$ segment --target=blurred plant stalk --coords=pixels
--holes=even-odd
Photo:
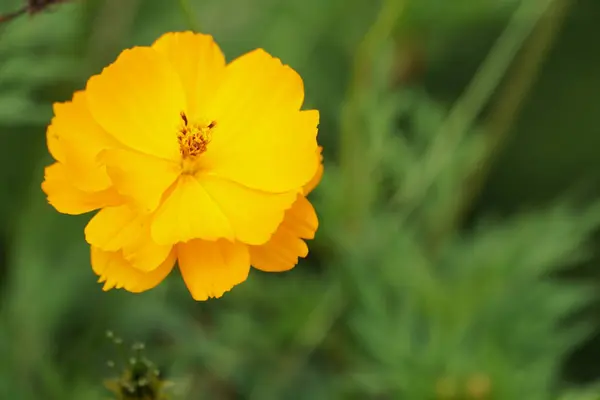
[[[556,0],[523,0],[513,14],[507,26],[494,45],[460,98],[456,101],[436,135],[435,141],[425,156],[429,162],[425,163],[428,167],[413,176],[409,176],[407,186],[420,187],[420,192],[409,194],[410,201],[416,208],[420,201],[447,165],[457,147],[469,130],[473,128],[483,109],[487,105],[527,40],[538,24],[543,19],[550,7]],[[396,196],[406,195],[402,187]],[[420,185],[411,184],[415,180],[422,181]],[[405,212],[410,215],[412,207]]]
[[[195,32],[200,32],[200,24],[194,13],[189,0],[179,0],[179,5],[185,18],[186,18],[189,29]]]
[[[431,234],[432,251],[436,250],[460,223],[480,189],[495,155],[501,147],[529,92],[535,82],[536,76],[566,15],[569,0],[523,0],[519,4],[506,27],[462,94],[452,107],[436,134],[432,145],[423,156],[423,168],[411,170],[394,195],[394,201],[404,205],[402,210],[403,218],[407,219],[419,208],[453,158],[464,138],[481,124],[488,131],[484,141],[484,154],[479,167],[466,178],[463,185],[464,189],[458,196],[457,207],[447,220],[440,221]],[[484,108],[491,103],[491,110],[480,124]],[[496,96],[499,87],[502,91]]]
[[[340,145],[340,162],[341,170],[345,171],[343,178],[343,187],[347,209],[345,210],[346,227],[349,232],[360,232],[361,221],[365,218],[375,195],[374,185],[369,184],[374,166],[366,156],[366,138],[363,134],[364,126],[362,115],[362,101],[369,89],[373,66],[383,47],[387,41],[391,39],[392,34],[406,7],[406,0],[385,0],[382,5],[374,23],[364,37],[355,54],[347,96],[342,107]]]
[[[521,109],[535,83],[539,73],[564,23],[573,0],[554,0],[538,24],[516,61],[512,71],[508,76],[495,103],[484,122],[484,126],[488,132],[488,156],[476,175],[471,178],[460,209],[457,214],[455,224],[460,222],[479,193],[491,166],[507,140],[512,126],[520,114]]]
[[[70,1],[71,0],[28,0],[27,4],[26,4],[21,8],[11,13],[4,15],[0,15],[0,23],[3,23],[11,21],[16,18],[27,13],[31,15],[41,12],[48,8],[49,6]]]

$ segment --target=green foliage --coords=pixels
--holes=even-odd
[[[596,387],[584,389],[575,389],[568,392],[563,395],[559,400],[598,400],[600,397],[600,388]]]
[[[174,399],[315,399],[592,400],[600,397],[598,388],[571,389],[560,373],[564,358],[598,326],[598,320],[577,314],[596,298],[597,285],[563,278],[562,271],[590,258],[590,237],[600,224],[600,205],[595,198],[580,202],[549,199],[543,208],[490,218],[484,203],[468,222],[464,219],[478,188],[472,179],[480,176],[493,151],[486,106],[497,98],[472,101],[469,92],[453,94],[471,108],[444,103],[436,94],[447,89],[418,81],[410,87],[394,85],[399,44],[428,32],[433,37],[423,52],[441,63],[453,38],[460,37],[466,46],[487,25],[506,25],[515,8],[533,0],[458,2],[407,1],[400,10],[389,38],[378,17],[379,1],[299,0],[207,0],[190,2],[203,30],[214,35],[229,59],[255,47],[264,47],[300,72],[305,81],[307,107],[321,110],[320,142],[325,146],[325,177],[313,195],[321,226],[308,259],[286,274],[251,273],[248,281],[216,301],[194,303],[176,272],[157,288],[139,296],[120,291],[102,292],[90,268],[89,255],[82,233],[87,218],[61,216],[48,206],[39,187],[48,158],[43,144],[52,102],[64,100],[126,46],[149,43],[165,31],[186,29],[184,17],[175,2],[91,0],[54,7],[54,11],[0,25],[0,114],[2,242],[0,323],[0,399],[105,399],[109,394],[101,383],[113,373],[104,364],[117,355],[103,333],[110,328],[128,340],[144,341],[148,355],[174,384]],[[492,71],[503,76],[502,64],[515,64],[507,51]],[[513,83],[508,77],[499,83],[483,73],[491,90]],[[518,49],[524,44],[517,34],[506,36]],[[19,1],[0,5],[0,11],[13,10]],[[443,80],[452,88],[455,75],[447,73]],[[375,30],[374,39],[362,42],[366,32]],[[516,20],[534,26],[536,18]]]

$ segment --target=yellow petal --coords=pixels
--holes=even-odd
[[[100,156],[101,161],[106,164],[107,171],[117,191],[124,196],[130,198],[141,211],[146,213],[154,211],[158,206],[164,193],[177,178],[180,172],[179,165],[172,161],[159,158],[130,150],[113,149],[104,151]]]
[[[201,117],[200,110],[204,109],[207,102],[210,101],[219,83],[225,68],[225,59],[223,53],[210,35],[199,34],[188,32],[167,33],[160,37],[152,46],[157,52],[162,54],[170,61],[173,68],[177,71],[186,93],[188,118],[193,119]]]
[[[164,201],[156,211],[151,228],[152,239],[160,244],[175,244],[179,242],[184,242],[197,238],[212,240],[223,238],[233,240],[234,234],[230,223],[218,205],[211,197],[197,179],[191,175],[182,175]]]
[[[42,185],[42,190],[46,193],[48,201],[56,210],[62,213],[74,215],[82,214],[103,207],[117,205],[122,202],[121,197],[111,188],[97,192],[84,192],[73,185],[69,177],[66,166],[60,163],[55,163],[45,169],[45,179]]]
[[[313,239],[319,224],[315,209],[305,196],[298,196],[297,199],[291,208],[286,212],[282,226],[293,232],[298,236],[304,239]]]
[[[52,157],[57,161],[64,163],[65,158],[61,143],[60,142],[59,136],[53,123],[48,126],[46,133],[47,144],[48,150]]]
[[[215,242],[199,240],[194,240],[187,243],[178,245],[179,266],[184,280],[193,298],[197,300],[205,300],[212,297],[218,298],[234,286],[246,280],[250,269],[250,261],[247,246],[239,243],[233,243],[222,240]]]
[[[150,224],[148,223],[145,228],[144,234],[139,236],[136,240],[123,248],[123,256],[132,267],[145,272],[151,271],[159,267],[163,260],[167,258],[174,247],[170,245],[160,245],[154,242],[150,236]]]
[[[103,290],[107,291],[113,288],[123,288],[128,291],[136,293],[142,292],[150,289],[158,285],[171,272],[176,260],[176,253],[174,249],[167,257],[157,268],[149,272],[144,272],[131,266],[125,259],[120,251],[114,252],[107,252],[91,246],[91,262],[93,270],[99,277],[99,282],[105,282]]]
[[[308,247],[304,241],[291,233],[281,230],[274,234],[272,238],[267,244],[259,246],[251,246],[250,249],[251,262],[252,266],[265,272],[280,272],[287,271],[293,268],[297,265],[299,257],[305,258],[308,253]]]
[[[324,170],[323,161],[322,151],[322,147],[320,145],[318,148],[318,167],[316,172],[312,179],[304,186],[303,191],[304,195],[307,195],[314,190],[314,189],[320,182],[322,178]]]
[[[51,154],[59,156],[61,161],[68,167],[69,177],[75,186],[85,191],[99,191],[108,188],[111,184],[104,167],[97,159],[98,154],[104,149],[117,146],[118,142],[104,131],[93,119],[87,107],[85,92],[80,91],[74,94],[72,101],[54,104],[54,117],[48,131],[48,144]]]
[[[223,80],[206,111],[206,118],[215,121],[215,128],[203,162],[213,173],[240,183],[251,188],[271,192],[284,192],[299,188],[305,184],[314,176],[318,164],[316,160],[317,148],[316,139],[319,114],[317,110],[299,111],[304,95],[302,80],[295,71],[261,50],[257,50],[240,57],[227,66]]]
[[[103,70],[101,74],[89,79],[86,90],[87,100],[91,113],[99,124],[116,139],[125,145],[138,151],[163,158],[177,160],[179,156],[179,149],[176,134],[181,121],[180,113],[185,110],[185,95],[178,76],[166,58],[150,47],[137,47],[122,52],[115,62]]]
[[[268,241],[283,219],[285,210],[289,208],[296,198],[297,194],[293,192],[274,194],[253,190],[233,182],[213,176],[200,176],[198,180],[226,217],[232,229],[236,240],[248,244],[262,244]]]
[[[103,208],[91,219],[84,230],[86,241],[93,246],[97,247],[105,251],[116,251],[122,249],[124,245],[135,240],[140,232],[144,217],[136,213],[127,205]]]
[[[150,226],[151,216],[136,213],[132,208],[127,205],[115,207],[108,207],[101,210],[91,219],[85,229],[86,240],[90,245],[104,251],[113,252],[122,250],[122,255],[131,266],[144,271],[150,271],[158,267],[167,257],[171,251],[172,246],[159,245],[152,241],[150,234]]]
[[[299,257],[305,258],[308,253],[308,248],[306,244],[302,239],[312,239],[318,227],[318,220],[314,209],[305,197],[299,196],[297,200],[292,207],[286,212],[284,220],[270,240],[266,244],[259,246],[249,246],[252,265],[257,269],[268,272],[277,272],[286,271],[293,268],[298,262]]]

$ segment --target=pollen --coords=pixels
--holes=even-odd
[[[186,114],[182,112],[181,114],[182,124],[177,134],[177,137],[180,148],[180,153],[184,159],[194,158],[206,151],[211,139],[213,128],[217,125],[214,121],[207,124],[195,124],[188,120]]]

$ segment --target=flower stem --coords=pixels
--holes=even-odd
[[[416,172],[417,178],[421,183],[418,193],[412,194],[411,207],[404,210],[407,215],[411,214],[437,180],[439,176],[448,166],[459,145],[465,136],[475,124],[482,110],[486,106],[508,71],[518,53],[555,0],[527,0],[522,2],[513,14],[507,26],[494,45],[464,92],[453,106],[435,136],[435,140],[425,156],[427,160],[423,169]],[[395,199],[399,199],[403,194],[402,188],[395,194]]]
[[[563,26],[573,0],[555,0],[547,10],[545,15],[539,19],[536,30],[534,31],[522,53],[515,64],[513,72],[500,92],[496,103],[492,108],[489,115],[483,123],[489,131],[488,157],[480,167],[475,175],[471,180],[471,190],[467,192],[461,208],[457,217],[462,217],[468,210],[469,206],[479,193],[489,170],[510,133],[514,123],[529,93],[535,84],[538,74]]]
[[[365,191],[369,186],[369,174],[372,169],[356,161],[364,158],[364,140],[361,127],[363,115],[361,111],[361,103],[370,89],[369,85],[373,66],[380,54],[383,45],[391,38],[393,30],[403,14],[407,0],[384,0],[375,20],[362,40],[354,56],[351,79],[341,113],[340,156],[341,168],[344,172],[344,187],[347,209],[345,219],[347,224],[346,228],[356,232],[360,231],[359,225],[371,201],[370,194]]]
[[[200,25],[197,19],[194,14],[189,0],[179,0],[179,4],[182,12],[187,21],[188,27],[195,32],[200,32]]]

